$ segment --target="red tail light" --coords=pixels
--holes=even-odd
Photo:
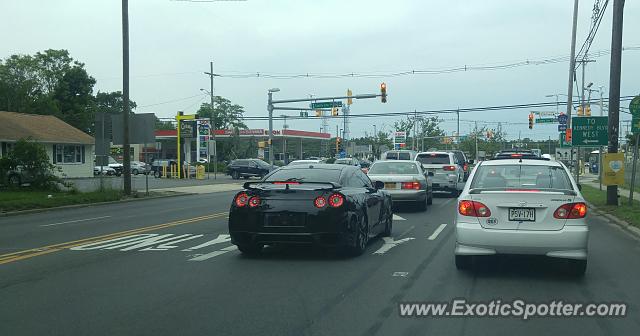
[[[554,218],[559,219],[575,219],[584,218],[587,213],[587,207],[585,203],[580,202],[576,203],[571,203],[565,204],[559,207],[554,213]]]
[[[244,192],[237,195],[234,202],[237,207],[242,207],[246,206],[249,200],[249,196],[245,193]]]
[[[487,206],[480,202],[465,200],[459,201],[458,209],[459,213],[464,216],[481,217],[491,217],[491,211]]]
[[[329,205],[332,207],[336,208],[341,206],[344,202],[344,198],[341,194],[335,193],[328,197]]]
[[[520,158],[524,156],[521,154],[511,154],[511,157],[514,158]]]
[[[253,208],[259,206],[261,202],[261,200],[258,196],[254,196],[250,198],[248,202],[249,206],[249,207]]]
[[[325,198],[321,196],[318,196],[314,201],[314,203],[315,207],[320,208],[322,208],[326,206],[327,202]]]
[[[420,188],[420,183],[418,182],[402,182],[401,189],[410,189],[419,190]]]
[[[456,167],[455,169],[455,166],[443,166],[443,170],[448,171],[455,171]]]
[[[469,167],[468,164],[465,163],[463,168],[465,172],[467,172]]]

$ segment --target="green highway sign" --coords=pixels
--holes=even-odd
[[[629,108],[631,114],[635,117],[640,117],[640,95],[635,97],[634,97],[630,103]]]
[[[573,146],[592,147],[603,146],[608,145],[608,117],[575,117],[571,119],[572,127],[572,142]]]
[[[559,135],[559,141],[560,147],[571,147],[571,143],[566,141],[566,132],[560,132]]]
[[[639,134],[640,132],[640,117],[636,117],[634,116],[632,120],[632,133],[637,134]]]
[[[330,102],[314,102],[310,104],[310,108],[315,109],[329,108],[338,107],[342,107],[342,101],[332,101]]]
[[[539,124],[542,123],[556,123],[558,122],[557,118],[539,118],[535,119],[535,122]]]

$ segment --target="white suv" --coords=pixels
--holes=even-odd
[[[434,152],[422,152],[417,154],[415,160],[421,163],[424,169],[429,173],[433,173],[432,182],[432,187],[434,192],[445,192],[450,193],[453,197],[457,197],[462,187],[460,186],[464,179],[464,170],[458,163],[454,154],[449,152]]]
[[[458,200],[456,227],[455,262],[458,269],[466,269],[471,266],[472,256],[502,254],[532,254],[565,259],[569,262],[571,272],[579,276],[585,274],[587,259],[587,247],[589,231],[586,220],[587,207],[578,187],[567,168],[561,163],[538,158],[534,160],[533,155],[513,154],[513,158],[492,160],[479,163],[471,173],[469,180]]]

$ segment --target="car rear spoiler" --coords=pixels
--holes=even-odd
[[[318,185],[324,185],[328,187],[319,189],[324,189],[331,190],[338,189],[342,187],[341,185],[333,182],[307,182],[289,181],[291,182],[285,181],[267,181],[269,182],[261,181],[254,181],[252,182],[246,182],[242,185],[244,189],[261,189],[251,185],[266,184],[284,184],[286,189],[290,189],[290,185],[307,185],[311,184]]]
[[[577,196],[577,193],[575,191],[562,189],[534,189],[530,190],[526,189],[508,188],[477,188],[469,190],[469,194],[480,194],[484,192],[515,192],[519,191],[526,192],[533,192],[537,191],[546,192],[550,192],[561,193],[565,195],[572,196]]]

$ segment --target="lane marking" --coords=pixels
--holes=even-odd
[[[195,257],[188,260],[190,261],[202,261],[221,255],[238,249],[236,245],[232,245],[231,246],[206,254],[202,255],[198,255]]]
[[[402,217],[395,214],[393,214],[393,216],[392,220],[397,221],[402,221],[406,220],[406,219]]]
[[[118,238],[135,234],[147,232],[195,222],[216,218],[223,218],[228,214],[225,212],[223,213],[218,213],[185,219],[141,228],[128,230],[99,236],[85,238],[78,240],[45,246],[16,252],[2,255],[0,255],[0,265],[29,258],[37,256],[51,253],[66,249],[110,239]]]
[[[230,235],[226,234],[219,234],[218,237],[212,240],[196,246],[189,248],[181,250],[183,251],[191,251],[205,247],[212,245],[231,241]]]
[[[98,217],[83,219],[69,221],[54,223],[50,224],[40,225],[42,227],[54,226],[59,225],[73,223],[81,222],[86,221],[101,219],[108,218],[112,217],[110,216],[100,216],[102,217]]]
[[[393,272],[392,275],[392,277],[407,277],[409,273],[410,272]]]
[[[401,244],[411,240],[415,239],[414,237],[410,237],[395,241],[392,237],[383,237],[384,243],[384,245],[376,251],[372,253],[375,254],[381,255],[387,252],[391,249]]]
[[[433,233],[432,235],[428,237],[428,240],[435,240],[438,236],[444,229],[447,225],[448,224],[441,224]]]

